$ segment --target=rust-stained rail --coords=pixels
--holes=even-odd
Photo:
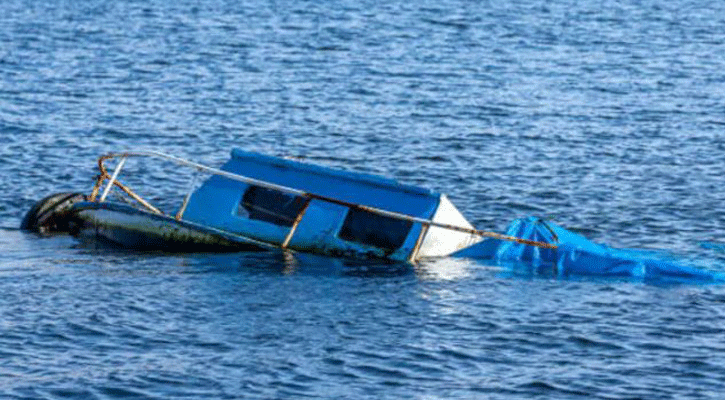
[[[117,186],[132,198],[151,211],[157,214],[164,214],[159,210],[150,204],[116,179],[124,165],[119,164],[114,172],[115,178],[109,174],[103,163],[107,160],[119,157],[123,160],[129,157],[154,157],[161,158],[205,172],[248,184],[262,187],[287,193],[306,198],[308,201],[313,199],[354,209],[358,209],[378,215],[395,219],[418,223],[428,227],[432,226],[482,237],[486,237],[529,245],[543,248],[556,249],[557,245],[545,242],[529,240],[488,231],[437,222],[431,220],[353,203],[321,195],[279,185],[232,173],[200,164],[177,157],[154,151],[137,151],[133,152],[110,153],[99,158],[98,163],[101,174],[98,178],[91,195],[91,201],[97,201],[97,196],[103,181],[107,179],[110,181],[104,193],[108,192],[113,185]],[[285,240],[285,246],[289,241],[294,231],[293,229]],[[180,220],[184,211],[180,209],[176,217]]]
[[[155,214],[163,215],[164,213],[149,203],[130,189],[108,174],[108,172],[105,167],[104,161],[115,157],[117,156],[113,154],[109,154],[99,158],[98,163],[100,174],[93,189],[90,199],[90,201],[96,201],[99,190],[104,180],[109,178],[110,182],[108,186],[104,191],[104,194],[100,200],[101,202],[105,200],[105,195],[107,195],[112,185],[114,185],[118,187],[133,199],[141,204]],[[120,174],[120,168],[116,171]],[[123,167],[122,163],[119,167]]]

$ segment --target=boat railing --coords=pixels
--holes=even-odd
[[[118,153],[110,153],[100,157],[98,163],[100,172],[90,197],[90,201],[99,202],[104,202],[114,186],[119,188],[130,197],[152,213],[163,215],[164,213],[123,184],[118,179],[129,157],[152,157],[164,159],[180,165],[213,175],[217,175],[232,180],[269,189],[287,193],[305,198],[305,202],[298,213],[281,247],[286,248],[309,205],[312,200],[317,200],[350,208],[361,210],[381,216],[421,224],[426,231],[431,227],[436,227],[454,231],[466,233],[477,236],[509,241],[545,248],[554,249],[558,247],[554,244],[529,240],[488,231],[448,224],[404,214],[353,203],[260,180],[211,167],[178,157],[154,151],[131,151]],[[181,220],[194,190],[193,184],[184,198],[181,206],[175,216],[176,220]],[[104,162],[115,158],[119,159],[112,173],[108,172]],[[108,182],[101,192],[104,181]],[[419,242],[416,247],[420,246]]]

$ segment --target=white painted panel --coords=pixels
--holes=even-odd
[[[423,241],[417,257],[430,257],[445,256],[483,240],[478,236],[438,227],[430,227]],[[433,217],[433,221],[472,229],[474,228],[456,208],[445,195],[441,195],[440,203]]]

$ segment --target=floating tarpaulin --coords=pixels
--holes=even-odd
[[[654,252],[616,249],[592,242],[584,237],[563,228],[553,223],[537,218],[530,217],[513,221],[507,231],[508,235],[530,240],[549,243],[557,245],[557,249],[548,249],[507,241],[488,239],[453,254],[454,257],[461,257],[490,260],[500,264],[526,266],[534,273],[552,273],[559,277],[580,276],[619,277],[646,280],[658,280],[692,282],[725,282],[725,274],[689,266],[663,254]]]

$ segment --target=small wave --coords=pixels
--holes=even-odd
[[[622,346],[612,342],[598,341],[588,337],[578,336],[569,336],[568,341],[580,347],[587,348],[606,350],[611,350],[616,351],[625,350]]]
[[[567,388],[543,381],[539,380],[535,380],[518,386],[519,389],[523,389],[534,394],[555,394],[564,395],[587,396],[593,395],[592,393],[580,390]]]
[[[156,399],[161,397],[153,396],[148,392],[137,389],[133,389],[126,386],[102,386],[97,388],[98,392],[111,399]]]

